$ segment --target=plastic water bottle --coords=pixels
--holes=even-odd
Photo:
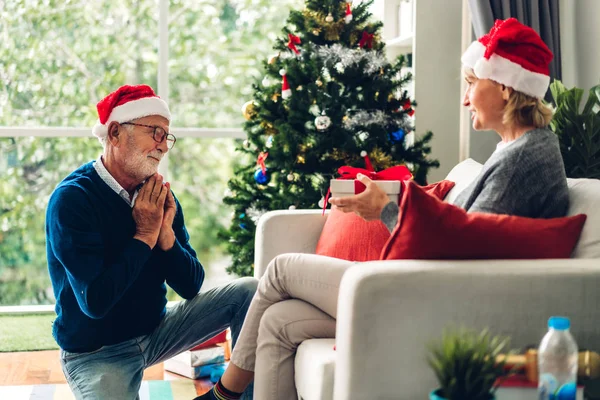
[[[542,339],[538,352],[538,367],[539,373],[538,388],[539,400],[576,400],[576,385],[578,362],[578,348],[574,339],[569,330],[570,326],[570,320],[565,317],[560,317],[554,316],[549,318],[548,325],[549,330]]]

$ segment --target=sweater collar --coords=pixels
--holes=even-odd
[[[100,178],[116,193],[128,203],[132,208],[134,205],[139,192],[139,188],[136,189],[134,193],[133,197],[130,201],[129,194],[117,181],[110,173],[106,168],[102,160],[102,155],[100,155],[93,165]]]

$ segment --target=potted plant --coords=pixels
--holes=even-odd
[[[487,400],[495,398],[496,384],[499,378],[505,376],[505,357],[500,356],[508,344],[508,338],[497,336],[492,336],[487,329],[479,332],[463,328],[459,329],[445,330],[440,341],[429,345],[428,363],[433,369],[439,383],[439,388],[430,392],[430,400]]]
[[[552,96],[556,105],[556,109],[550,125],[551,130],[557,134],[567,177],[572,178],[600,178],[600,85],[595,86],[590,89],[588,98],[582,110],[581,103],[584,93],[583,89],[577,88],[567,89],[561,81],[555,80],[550,86]]]

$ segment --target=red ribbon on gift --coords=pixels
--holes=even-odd
[[[403,181],[412,179],[412,174],[406,166],[400,165],[402,166],[396,166],[377,172],[355,167],[343,166],[338,169],[339,179],[355,179],[355,194],[361,193],[366,189],[365,185],[356,179],[357,174],[362,174],[373,180],[382,180]]]
[[[301,41],[299,37],[289,33],[288,36],[289,39],[287,45],[289,48],[297,54],[299,54],[299,50],[297,49],[296,45],[301,43]]]
[[[257,165],[259,165],[260,166],[263,173],[264,174],[266,174],[266,167],[265,162],[268,156],[268,152],[261,152],[258,157],[257,160]]]
[[[359,42],[359,47],[361,48],[365,48],[363,47],[368,46],[370,48],[374,47],[373,46],[373,42],[374,34],[371,34],[366,31],[363,31],[362,36]]]
[[[367,155],[365,159],[367,161],[367,169],[345,166],[338,168],[339,179],[354,179],[354,194],[360,194],[367,188],[364,184],[356,179],[357,174],[362,174],[373,180],[382,180],[403,181],[412,179],[413,175],[407,167],[403,165],[393,167],[377,172],[373,170]],[[330,195],[331,190],[329,188],[325,198],[322,215],[324,215]]]

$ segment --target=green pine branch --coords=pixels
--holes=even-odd
[[[264,77],[254,82],[251,108],[244,128],[248,138],[238,144],[237,150],[239,157],[228,185],[230,192],[223,201],[234,208],[229,227],[218,234],[226,242],[233,261],[227,271],[242,275],[253,275],[254,235],[259,217],[266,211],[282,209],[318,209],[328,189],[330,179],[335,178],[339,167],[346,165],[364,167],[364,159],[359,155],[366,150],[377,169],[402,164],[410,167],[417,182],[425,185],[428,171],[439,166],[438,161],[429,158],[432,132],[418,135],[412,146],[407,146],[404,137],[391,134],[415,132],[410,114],[417,103],[408,97],[406,88],[413,76],[402,72],[407,60],[402,55],[392,62],[388,62],[380,35],[382,22],[372,21],[368,8],[372,2],[364,2],[353,6],[351,23],[344,22],[346,2],[338,0],[307,0],[305,9],[292,11],[274,47],[277,55],[263,62]],[[266,163],[269,182],[260,185],[255,179],[257,158],[260,152],[268,152]],[[285,73],[293,95],[287,99],[282,98],[282,80],[281,71]],[[301,42],[296,45],[301,54],[295,54],[288,46],[288,33],[298,36]],[[373,34],[372,46],[358,46],[364,32]],[[329,118],[331,124],[325,129],[317,129],[317,118]],[[331,13],[332,21],[326,19]]]

